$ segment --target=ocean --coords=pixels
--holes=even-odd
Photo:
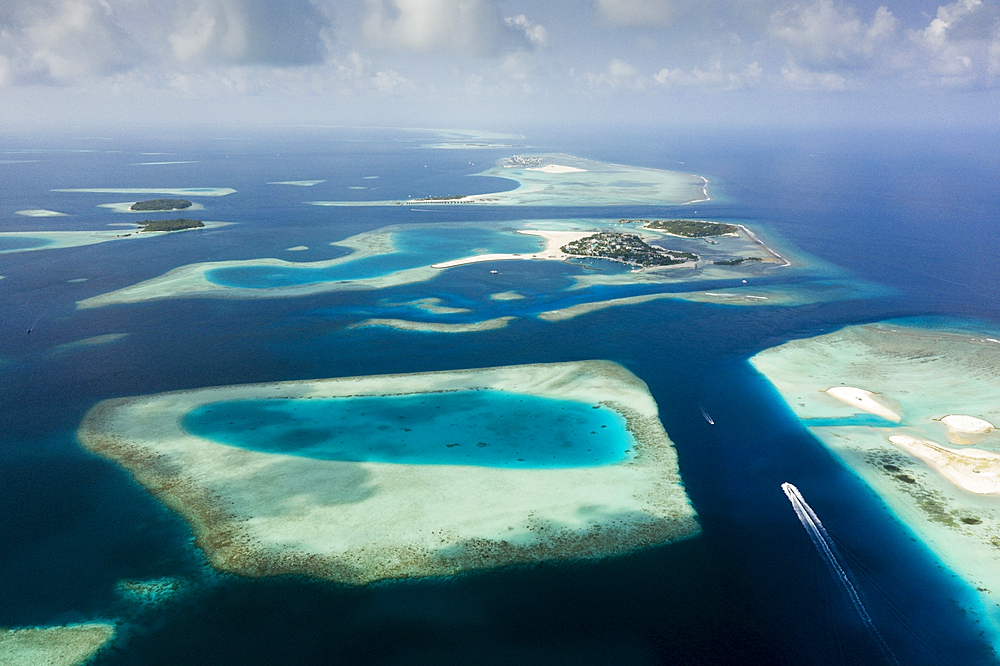
[[[120,136],[0,136],[1,231],[103,230],[138,218],[97,207],[132,195],[52,191],[76,188],[229,187],[237,193],[201,199],[199,217],[232,225],[164,237],[0,254],[0,606],[0,626],[58,625],[99,619],[117,621],[119,634],[95,665],[330,663],[361,664],[890,664],[816,550],[780,488],[785,481],[796,484],[844,553],[874,625],[900,664],[995,664],[970,589],[928,551],[865,485],[816,441],[746,359],[764,348],[858,323],[903,317],[999,330],[1000,163],[995,136],[984,132],[803,130],[776,132],[627,130],[614,133],[529,130],[509,148],[434,149],[424,135],[398,130],[268,128],[253,130],[151,131]],[[551,563],[352,588],[303,578],[247,579],[211,571],[184,521],[149,495],[125,470],[80,448],[74,432],[88,409],[102,399],[229,384],[428,371],[590,359],[618,361],[648,384],[678,455],[682,477],[703,529],[689,540],[600,561]],[[282,298],[176,298],[77,310],[75,302],[159,276],[184,264],[270,257],[299,262],[335,259],[348,251],[331,243],[385,226],[409,227],[403,262],[433,246],[420,229],[459,229],[447,238],[514,253],[527,246],[469,227],[517,228],[520,220],[641,218],[721,219],[746,224],[794,260],[788,275],[761,272],[761,283],[823,295],[795,305],[738,306],[668,299],[602,310],[560,321],[540,320],[536,313],[585,301],[646,293],[648,289],[599,286],[565,292],[587,268],[552,262],[512,261],[456,267],[429,279],[376,290],[339,291]],[[689,172],[708,177],[712,201],[681,206],[539,207],[319,207],[313,200],[382,200],[501,191],[515,187],[505,179],[469,177],[509,155],[558,152],[606,162]],[[519,317],[504,328],[459,334],[349,327],[369,317],[471,322],[503,315]],[[116,591],[120,581],[170,578],[185,581],[177,595],[161,603],[138,604]],[[299,280],[226,268],[216,281]],[[412,304],[428,297],[465,312],[442,315]],[[29,217],[15,212],[39,208],[68,214],[60,217]],[[72,344],[109,333],[127,335],[102,344]],[[525,297],[509,302],[489,298],[507,290]],[[379,275],[390,268],[375,260],[363,270]],[[737,278],[710,288],[739,288]],[[316,185],[270,185],[309,179]],[[700,288],[690,282],[660,291]]]

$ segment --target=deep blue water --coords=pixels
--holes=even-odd
[[[352,397],[328,399],[245,400],[206,404],[184,415],[183,427],[191,434],[249,450],[302,456],[325,460],[411,464],[440,464],[519,468],[559,468],[607,464],[626,459],[633,442],[622,418],[610,409],[578,402],[496,391],[482,390],[396,396]]]
[[[204,199],[202,217],[236,225],[156,239],[0,255],[0,614],[0,626],[62,623],[108,617],[120,619],[124,637],[98,660],[100,665],[331,663],[386,664],[875,664],[884,662],[780,491],[782,481],[795,483],[847,555],[872,619],[902,664],[991,664],[973,619],[961,610],[969,592],[884,507],[876,496],[814,440],[745,358],[785,340],[824,333],[845,325],[894,317],[957,316],[1000,327],[995,214],[1000,207],[1000,160],[995,135],[904,131],[896,135],[820,131],[692,134],[653,129],[609,133],[529,132],[530,150],[567,152],[592,159],[705,173],[721,196],[697,207],[504,209],[319,208],[303,201],[459,194],[478,191],[471,174],[504,155],[491,150],[429,152],[393,131],[289,130],[188,134],[177,131],[96,139],[2,136],[3,147],[41,149],[34,163],[0,165],[0,219],[7,230],[100,229],[129,218],[96,206],[130,197],[51,192],[51,187],[234,187],[237,194]],[[682,475],[704,530],[686,542],[598,562],[553,564],[351,589],[304,579],[250,580],[210,574],[183,521],[149,496],[120,468],[81,450],[72,435],[87,409],[100,399],[225,384],[593,359],[620,361],[648,384],[679,456]],[[596,217],[697,217],[736,220],[772,229],[783,250],[796,247],[825,272],[788,272],[784,282],[824,290],[828,300],[798,307],[729,307],[663,300],[559,322],[542,322],[530,314],[587,297],[565,290],[583,268],[528,261],[444,270],[430,282],[384,290],[262,300],[181,299],[77,311],[75,301],[152,278],[186,263],[269,257],[311,262],[343,255],[329,242],[388,225]],[[429,296],[473,312],[454,316],[472,321],[504,312],[524,315],[505,329],[456,336],[347,326],[369,316],[442,319],[398,304]],[[159,609],[140,610],[114,593],[118,580],[167,577],[192,580],[190,593]],[[50,355],[56,345],[108,333],[128,333],[116,343]],[[57,220],[14,216],[13,211],[41,207],[70,214]],[[162,150],[194,164],[136,166]],[[869,299],[843,299],[841,289],[861,283],[878,286]],[[266,185],[267,181],[326,179],[312,188]],[[527,298],[497,304],[489,294],[515,290]],[[485,189],[512,186],[493,179]],[[281,254],[297,244],[309,251]]]

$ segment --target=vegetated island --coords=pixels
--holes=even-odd
[[[698,261],[699,257],[693,253],[666,249],[649,245],[637,235],[618,232],[600,232],[566,244],[559,249],[566,254],[606,259],[619,262],[639,268],[666,266]]]
[[[200,220],[194,220],[182,218],[168,220],[144,220],[137,223],[143,228],[139,232],[168,231],[176,231],[180,230],[205,227],[204,223]]]
[[[162,199],[156,199],[137,202],[130,206],[128,210],[137,211],[165,211],[185,209],[193,205],[191,201],[180,199],[171,199],[166,198]]]
[[[645,220],[623,219],[618,223],[639,223],[645,228],[654,230],[663,231],[669,234],[690,238],[701,238],[725,235],[738,235],[738,226],[732,224],[684,219],[662,220]]]

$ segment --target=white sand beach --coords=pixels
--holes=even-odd
[[[221,570],[248,576],[299,574],[360,585],[382,579],[455,574],[476,569],[549,560],[604,557],[690,537],[701,529],[680,480],[674,448],[659,421],[657,406],[644,383],[619,365],[601,360],[397,375],[357,377],[219,387],[103,401],[89,411],[77,433],[85,447],[126,467],[151,493],[188,520],[211,565]],[[619,413],[635,441],[630,455],[620,462],[590,467],[548,468],[507,468],[464,465],[350,462],[257,452],[214,442],[188,434],[181,426],[181,418],[195,407],[220,401],[398,395],[484,389],[600,404]]]
[[[826,393],[844,402],[864,411],[897,423],[903,418],[884,403],[877,394],[855,387],[839,386],[827,389]]]
[[[525,170],[532,171],[537,171],[552,174],[577,173],[587,171],[585,169],[569,166],[553,164],[549,164],[541,167],[529,167]]]
[[[519,230],[516,233],[541,237],[545,240],[544,250],[534,253],[502,254],[498,253],[473,255],[449,261],[432,264],[432,268],[443,269],[475,263],[512,260],[531,260],[535,259],[561,261],[572,256],[563,252],[560,248],[567,244],[599,232],[595,230],[585,231]]]
[[[930,441],[905,435],[894,435],[887,438],[894,444],[906,450],[933,468],[957,486],[973,493],[982,494],[1000,494],[1000,454],[976,449],[967,449],[959,451],[942,446]]]

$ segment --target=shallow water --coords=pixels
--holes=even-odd
[[[572,401],[487,390],[419,394],[408,396],[350,397],[331,399],[276,399],[235,401],[205,404],[186,414],[181,424],[189,433],[229,445],[261,452],[289,454],[327,460],[408,464],[440,464],[519,468],[558,468],[610,464],[627,458],[634,443],[621,416],[607,408]]]

